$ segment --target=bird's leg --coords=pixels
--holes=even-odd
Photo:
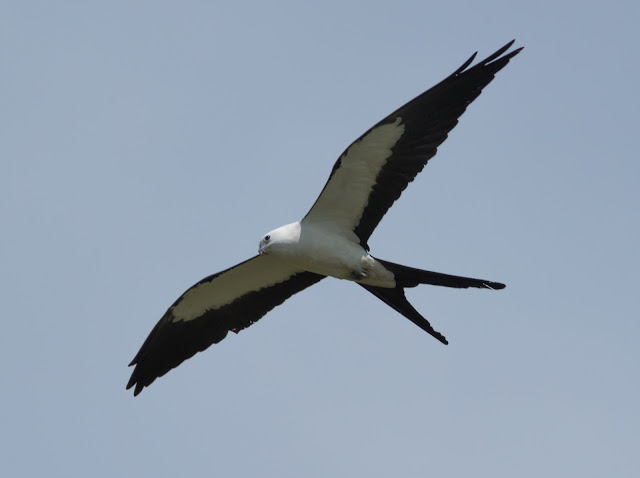
[[[360,267],[362,268],[353,269],[351,270],[351,274],[350,274],[353,279],[357,281],[365,279],[368,276],[367,271],[365,267]]]

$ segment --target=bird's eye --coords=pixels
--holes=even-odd
[[[266,235],[264,238],[265,242],[268,242],[270,239],[270,235]]]

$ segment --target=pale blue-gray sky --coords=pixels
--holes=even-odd
[[[639,476],[640,422],[638,272],[640,268],[638,129],[640,63],[637,2],[466,2],[442,2],[86,2],[4,2],[0,8],[0,127],[1,295],[4,306],[0,351],[3,378],[0,436],[2,476],[111,477],[115,476],[406,477]],[[263,232],[301,217],[310,207],[341,150],[376,121],[452,72],[476,49],[482,58],[513,38],[525,48],[473,104],[439,152],[387,216],[369,243],[379,257],[423,268],[507,282],[505,291],[451,290],[425,286],[409,291],[409,299],[451,342],[444,346],[352,283],[327,280],[298,295],[254,325],[183,364],[136,397],[123,389],[131,371],[126,366],[164,310],[193,282],[254,255]]]

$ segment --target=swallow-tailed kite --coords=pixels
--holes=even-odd
[[[407,267],[376,258],[369,254],[368,240],[385,213],[436,152],[467,107],[522,48],[507,53],[513,41],[469,69],[476,53],[450,76],[380,121],[351,144],[335,163],[325,187],[306,216],[300,221],[277,228],[261,238],[258,255],[231,268],[205,278],[190,288],[172,304],[153,329],[130,365],[136,365],[126,389],[134,387],[134,395],[193,355],[224,339],[230,330],[236,333],[251,325],[288,298],[328,276],[355,282],[444,344],[449,343],[406,299],[404,289],[422,284],[461,288],[503,289],[506,285],[496,282],[449,275]]]

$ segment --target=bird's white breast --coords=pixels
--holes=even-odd
[[[321,224],[303,222],[298,225],[299,234],[296,241],[288,242],[286,248],[278,248],[277,253],[282,259],[303,270],[341,279],[356,281],[371,285],[386,287],[395,287],[394,276],[379,263],[358,243],[328,228],[324,228]]]

